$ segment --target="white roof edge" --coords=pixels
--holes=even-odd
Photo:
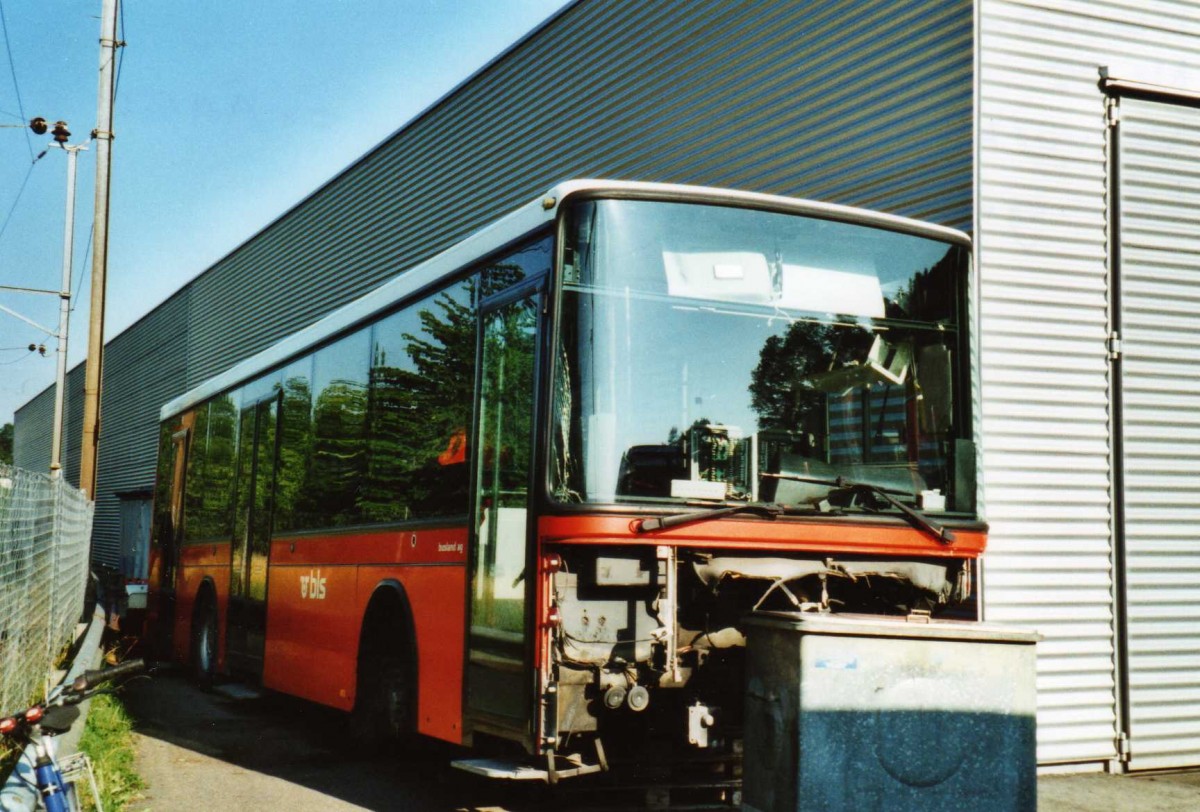
[[[602,193],[610,197],[631,196],[668,200],[677,197],[681,200],[753,207],[839,220],[880,227],[926,237],[970,245],[970,236],[959,230],[906,217],[843,205],[770,194],[691,185],[590,179],[576,179],[557,184],[547,193],[560,203],[569,196],[584,193]]]
[[[493,222],[444,251],[404,272],[279,342],[243,360],[162,406],[160,416],[161,422],[274,367],[371,317],[553,220],[560,205],[568,198],[583,194],[603,194],[609,197],[640,197],[754,207],[860,223],[968,245],[971,239],[961,231],[912,219],[857,208],[774,195],[677,184],[587,179],[576,179],[557,184],[544,195]]]

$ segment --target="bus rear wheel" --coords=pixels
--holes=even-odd
[[[210,688],[215,680],[217,657],[217,640],[218,634],[216,608],[211,600],[205,598],[199,605],[193,625],[191,653],[191,671],[194,681],[203,688]]]
[[[410,743],[414,732],[411,684],[403,658],[395,654],[367,658],[361,663],[357,698],[351,718],[352,737],[357,744],[368,749],[402,749]]]

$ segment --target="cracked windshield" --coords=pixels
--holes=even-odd
[[[930,513],[973,511],[974,458],[961,383],[968,357],[959,327],[968,252],[956,245],[861,225],[747,209],[647,201],[598,201],[581,204],[572,211],[564,255],[561,315],[555,370],[552,490],[559,501],[617,503],[771,503],[829,513],[889,510],[878,489]]]

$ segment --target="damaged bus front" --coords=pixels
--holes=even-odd
[[[668,187],[580,193],[564,202],[559,220],[559,259],[548,305],[554,323],[542,350],[546,376],[536,434],[542,462],[530,556],[491,581],[516,595],[527,568],[537,568],[529,622],[534,696],[527,745],[560,771],[595,763],[655,740],[694,749],[725,747],[740,734],[746,617],[753,610],[976,616],[973,572],[986,538],[976,499],[968,239],[952,230],[855,210],[761,196]],[[484,529],[479,554],[494,576],[506,566]]]

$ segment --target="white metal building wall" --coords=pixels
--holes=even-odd
[[[1168,0],[979,0],[977,41],[976,234],[981,289],[984,482],[992,531],[985,577],[985,617],[1035,627],[1047,637],[1039,647],[1039,762],[1107,760],[1117,754],[1109,389],[1105,110],[1097,70],[1117,56],[1183,67],[1200,64],[1200,5]]]
[[[1119,149],[1120,330],[1122,341],[1122,433],[1124,441],[1124,487],[1131,766],[1138,769],[1200,765],[1200,410],[1200,109],[1133,98],[1120,100]]]

